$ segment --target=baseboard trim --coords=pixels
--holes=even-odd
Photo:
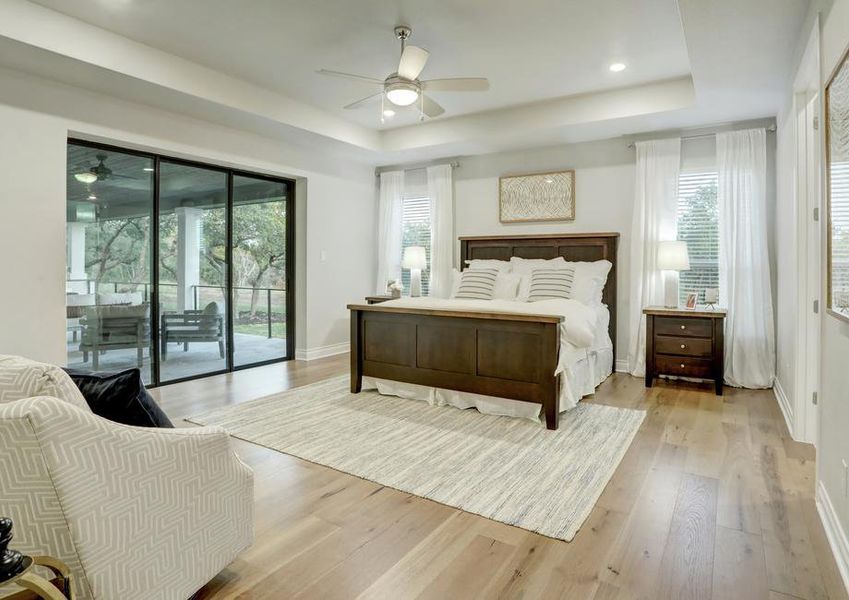
[[[304,349],[296,349],[295,358],[298,360],[309,361],[341,354],[348,352],[350,348],[349,342],[341,342],[343,343],[334,344],[312,348]]]
[[[617,359],[615,362],[615,371],[622,373],[629,373],[628,363],[628,359]]]
[[[849,592],[849,541],[841,525],[828,493],[822,481],[818,480],[816,491],[816,502],[817,510],[841,576],[845,589]]]
[[[787,427],[790,434],[793,439],[798,441],[794,426],[794,414],[793,407],[788,398],[779,379],[775,378],[773,386],[773,393],[779,405]]]

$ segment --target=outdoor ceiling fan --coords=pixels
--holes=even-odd
[[[137,179],[133,177],[114,173],[115,172],[104,164],[107,158],[106,154],[101,153],[96,155],[97,160],[99,161],[97,165],[91,166],[84,170],[74,174],[74,178],[81,183],[88,184],[113,178]]]
[[[397,26],[394,31],[401,44],[401,54],[398,69],[383,80],[370,77],[323,69],[319,70],[319,74],[345,78],[382,86],[382,91],[346,105],[345,110],[358,108],[379,97],[395,106],[404,107],[412,105],[418,101],[421,119],[426,115],[432,118],[445,113],[444,108],[423,92],[461,92],[484,91],[489,90],[489,81],[485,78],[455,78],[424,80],[418,78],[427,63],[429,52],[419,47],[405,44],[412,32],[411,28],[406,26]]]

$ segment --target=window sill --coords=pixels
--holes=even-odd
[[[832,317],[844,323],[849,323],[849,315],[844,314],[836,311],[830,308],[826,308],[826,313]]]

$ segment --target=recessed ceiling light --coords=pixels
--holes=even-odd
[[[620,62],[615,62],[617,63],[613,63],[609,66],[609,70],[612,72],[620,72],[625,70],[626,69],[626,65],[625,64]]]
[[[145,167],[144,166],[143,171],[149,172],[153,172],[154,170],[154,168],[152,167]]]
[[[394,110],[390,109],[384,109],[382,113],[384,117],[389,118],[393,117],[396,114]]]

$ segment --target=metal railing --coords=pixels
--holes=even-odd
[[[143,302],[149,302],[150,296],[150,290],[153,284],[144,282],[102,282],[86,279],[68,279],[65,284],[84,283],[87,294],[98,294],[98,286],[112,286],[113,293],[120,293],[122,288],[130,286],[137,288],[142,287]],[[272,292],[286,292],[286,288],[247,287],[240,286],[232,288],[234,292],[243,291],[265,291],[266,299],[266,314],[267,336],[270,340],[273,336],[272,301]],[[226,289],[224,286],[200,285],[192,285],[192,305],[194,310],[198,310],[200,303],[200,289],[209,289],[220,290],[223,297]],[[177,283],[160,283],[159,287],[179,288]],[[283,316],[285,324],[285,309],[284,307]]]

